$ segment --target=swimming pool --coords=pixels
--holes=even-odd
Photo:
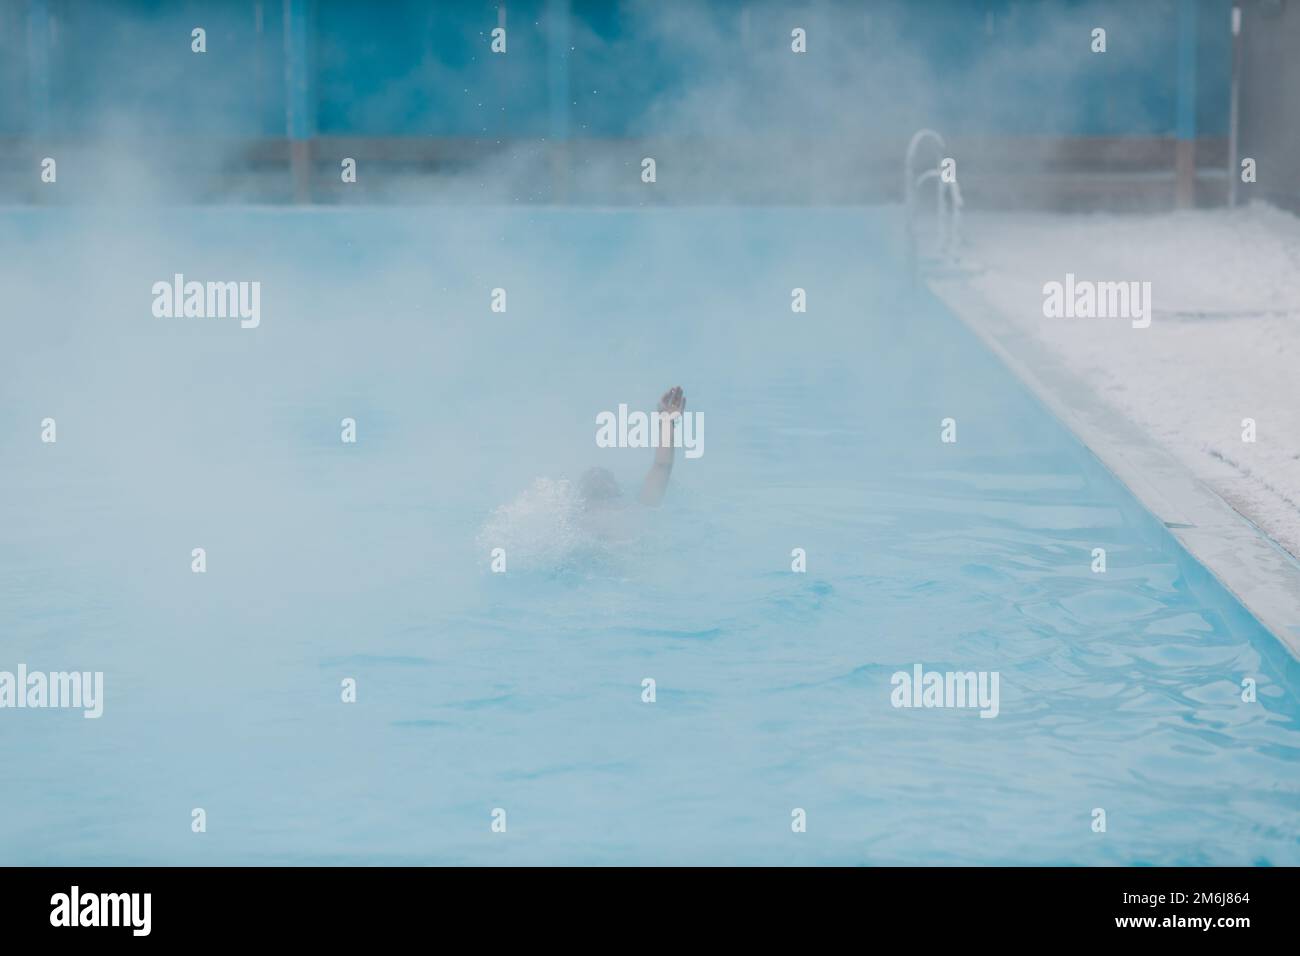
[[[0,711],[0,863],[875,863],[1300,864],[1300,708],[1281,648],[952,317],[906,281],[894,211],[791,209],[513,210],[439,206],[420,210],[9,210],[0,222],[8,303],[0,352],[0,622],[0,669],[104,671],[104,716],[49,710]],[[648,450],[596,448],[595,415],[624,403],[647,409],[673,383],[707,420],[705,455],[678,461],[666,502],[629,544],[593,549],[541,512],[494,523],[493,512],[535,483],[604,464],[629,488],[649,464]],[[261,282],[261,324],[152,316],[150,286],[178,273],[197,280]],[[893,707],[891,676],[916,667],[1000,674],[999,712]],[[485,531],[509,537],[507,573],[491,573]],[[808,312],[791,312],[791,289],[806,289]],[[357,443],[340,442],[341,419],[356,420]],[[57,420],[57,443],[39,441],[44,418]],[[192,809],[206,811],[207,833],[191,832]],[[506,312],[490,310],[492,289],[507,290]],[[195,547],[206,549],[207,572],[191,573]],[[357,702],[340,701],[343,679],[356,680]],[[941,442],[942,419],[954,418],[957,442]],[[1242,701],[1242,679],[1258,681],[1257,701]],[[1107,571],[1093,573],[1093,548],[1106,548]],[[492,832],[493,809],[507,811],[506,833]],[[807,572],[791,571],[793,549],[805,549]]]

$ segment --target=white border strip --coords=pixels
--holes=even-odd
[[[1264,625],[1296,660],[1300,662],[1300,564],[1127,418],[1103,406],[1093,391],[1038,341],[1006,319],[962,278],[931,278],[927,285],[947,308],[986,344],[1062,423],[1066,425],[1157,519],[1164,523],[1169,533]]]

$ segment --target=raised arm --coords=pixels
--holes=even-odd
[[[673,441],[675,425],[680,419],[685,407],[685,396],[680,386],[675,386],[664,393],[658,404],[660,431],[658,446],[655,450],[655,460],[645,478],[639,499],[643,505],[658,506],[663,499],[673,468],[675,452]]]

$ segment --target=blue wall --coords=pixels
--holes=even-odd
[[[358,2],[354,0],[301,0],[307,27],[309,126],[327,135],[538,138],[564,131],[577,138],[709,132],[683,128],[666,104],[693,89],[729,82],[751,92],[752,101],[726,107],[759,120],[777,77],[762,73],[765,52],[787,56],[791,23],[806,25],[812,51],[912,64],[895,75],[900,99],[921,85],[939,95],[924,119],[955,132],[1002,134],[1172,135],[1177,120],[1177,0],[1084,3],[1067,0],[886,0],[876,3],[816,2],[795,13],[777,6],[701,0],[660,0],[657,4],[588,0],[507,0],[508,55],[489,53],[489,32],[498,24],[496,0]],[[285,1],[0,0],[0,136],[43,130],[59,136],[125,131],[154,136],[278,136],[286,134]],[[1225,133],[1230,47],[1227,25],[1230,0],[1198,0],[1196,112],[1200,136]],[[807,115],[778,117],[783,122],[814,124],[862,112],[862,122],[901,126],[918,118],[886,115],[864,106],[861,92],[848,85]],[[29,34],[33,9],[49,8],[48,109],[32,64]],[[1087,33],[1096,24],[1108,29],[1109,51],[1104,57],[1087,52]],[[207,29],[208,54],[190,53],[190,29]],[[674,29],[653,28],[653,11],[672,11]],[[558,15],[571,48],[551,48]],[[836,70],[836,63],[808,56],[814,68]],[[564,102],[553,102],[556,85],[569,91]],[[701,44],[701,32],[724,41]]]

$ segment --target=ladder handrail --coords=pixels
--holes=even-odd
[[[938,148],[941,161],[947,145],[940,133],[928,128],[915,131],[909,142],[904,161],[904,204],[909,258],[914,264],[917,260],[917,246],[915,226],[915,205],[918,189],[932,178],[936,179],[936,217],[939,236],[939,251],[941,256],[951,255],[960,241],[960,223],[963,201],[957,181],[944,182],[941,176],[939,163],[917,175],[914,170],[916,156],[923,142],[933,141]]]

